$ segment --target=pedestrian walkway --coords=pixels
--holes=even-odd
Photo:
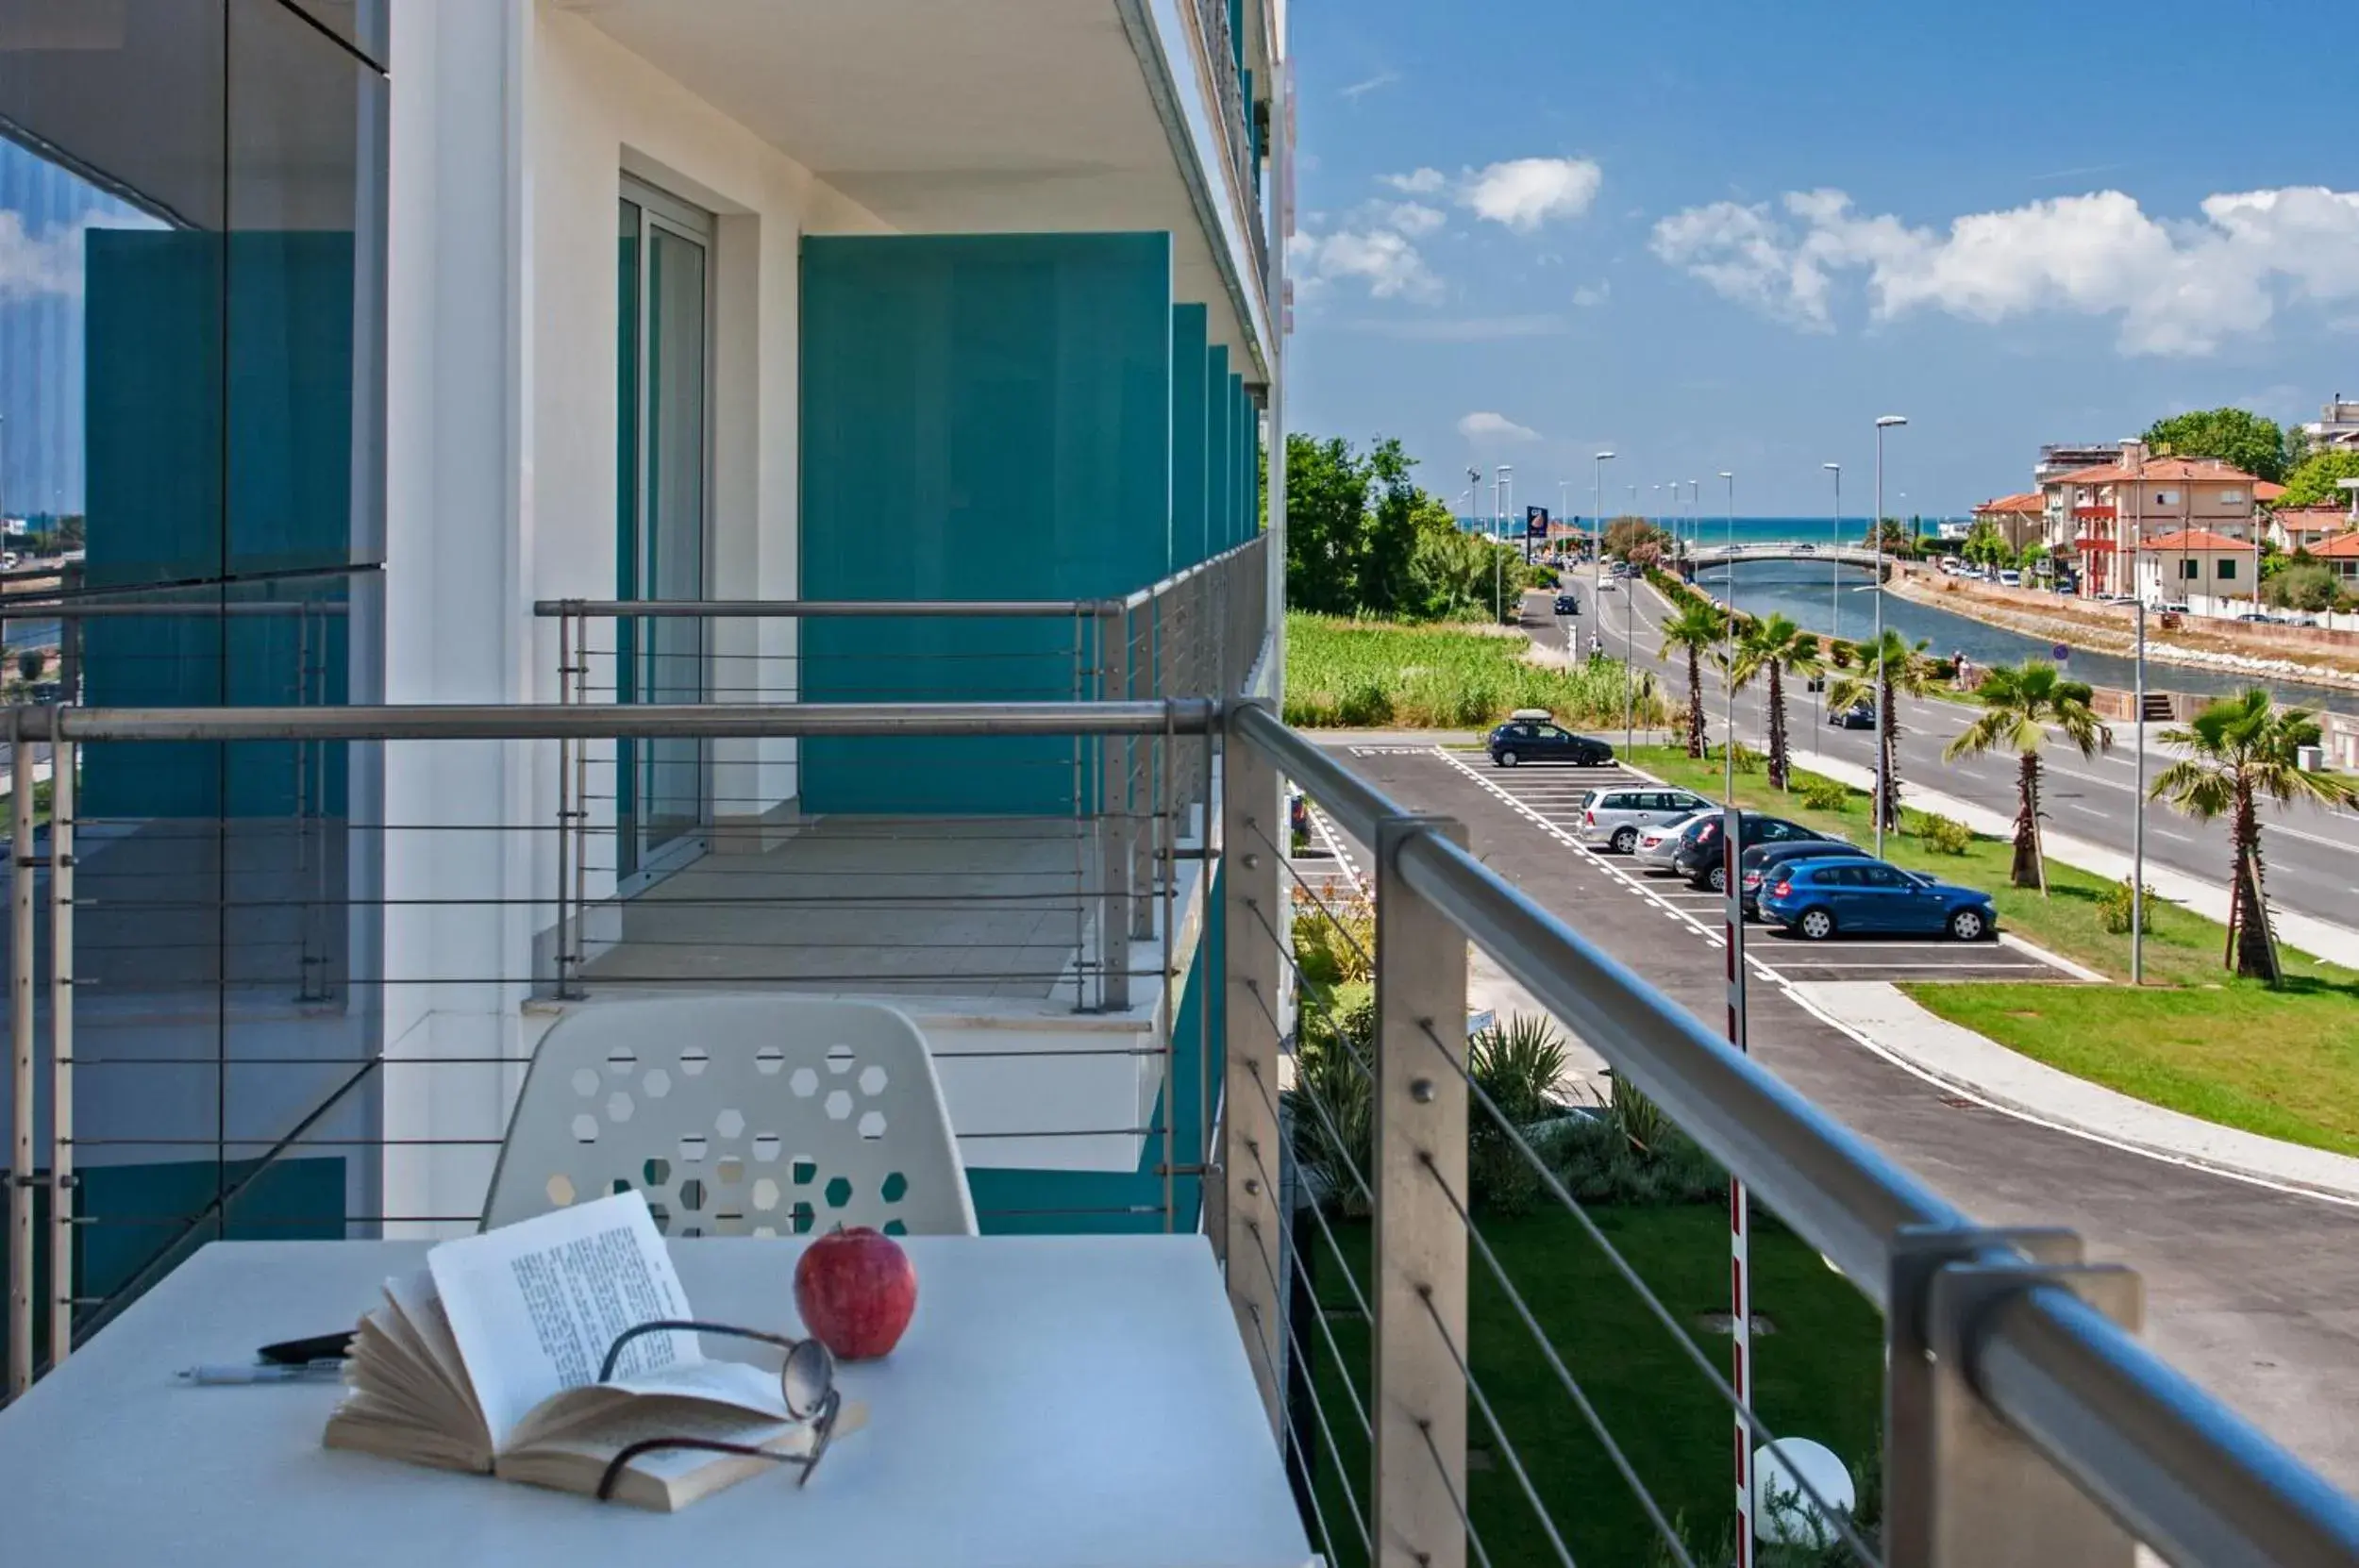
[[[2359,1202],[2359,1159],[2220,1126],[2147,1103],[2046,1065],[1930,1012],[1891,984],[1877,982],[1798,982],[1790,989],[1800,1003],[1855,1039],[1914,1071],[2009,1110],[2128,1147],[2234,1175]]]

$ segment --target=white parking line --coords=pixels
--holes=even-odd
[[[1857,962],[1811,959],[1790,960],[1799,969],[1894,970],[1920,970],[1928,973],[1995,970],[2026,970],[2046,971],[2049,966],[2040,963],[1996,960],[1944,966],[1937,966],[1919,963],[1875,961]]]

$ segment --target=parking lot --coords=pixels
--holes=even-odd
[[[1399,745],[1351,749],[1404,761],[1407,754],[1422,752],[1433,766],[1461,772],[1499,802],[1542,828],[1623,895],[1647,901],[1716,947],[1723,941],[1724,899],[1667,874],[1648,875],[1629,858],[1581,845],[1576,836],[1582,796],[1594,790],[1655,782],[1651,777],[1622,766],[1590,767],[1525,764],[1513,769],[1497,768],[1481,752]],[[1999,942],[1958,942],[1933,937],[1843,937],[1815,943],[1757,922],[1746,927],[1746,957],[1758,976],[1775,981],[2065,980],[2075,976],[2001,933]]]

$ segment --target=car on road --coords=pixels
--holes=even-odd
[[[1575,734],[1548,720],[1529,717],[1520,711],[1508,722],[1494,728],[1489,734],[1486,747],[1496,767],[1512,768],[1527,763],[1555,762],[1587,766],[1610,765],[1615,758],[1612,747],[1605,742]]]
[[[1671,871],[1688,877],[1693,886],[1715,892],[1726,892],[1726,859],[1723,842],[1724,812],[1715,810],[1688,824],[1681,831],[1669,861]],[[1740,812],[1739,851],[1758,845],[1823,840],[1825,836],[1797,823],[1751,811]]]
[[[1795,545],[1796,554],[1815,554],[1815,543],[1804,542]]]
[[[1553,613],[1562,616],[1576,616],[1580,614],[1580,608],[1577,598],[1569,593],[1558,593],[1553,601]]]
[[[1822,941],[1838,934],[1875,933],[1945,935],[1959,941],[1989,940],[1997,935],[1997,917],[1989,893],[1945,882],[1872,859],[1800,859],[1780,866],[1758,896],[1764,916],[1806,940]]]
[[[1608,577],[1599,581],[1597,586],[1597,591],[1600,592],[1610,592],[1618,591],[1618,583],[1614,577]]]
[[[1699,809],[1670,822],[1648,828],[1640,834],[1632,858],[1643,870],[1649,874],[1670,874],[1681,835],[1696,823],[1708,814],[1716,814],[1720,808],[1706,801]]]
[[[1872,701],[1862,699],[1841,709],[1830,710],[1827,721],[1829,725],[1850,729],[1874,729],[1876,722],[1875,711]]]
[[[2022,585],[2022,573],[2017,569],[2004,569],[1998,574],[1998,580],[2001,586],[2017,587]]]
[[[1760,843],[1743,850],[1740,858],[1741,895],[1744,912],[1748,918],[1760,919],[1759,892],[1765,880],[1774,880],[1773,872],[1786,863],[1806,859],[1873,859],[1869,851],[1840,840],[1822,838],[1815,840]]]
[[[1582,803],[1576,837],[1584,844],[1605,846],[1619,854],[1633,854],[1646,831],[1685,820],[1711,804],[1693,792],[1658,784],[1611,788],[1596,791]]]

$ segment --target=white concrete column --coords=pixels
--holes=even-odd
[[[537,640],[529,617],[530,506],[529,171],[525,153],[530,0],[413,0],[393,8],[388,291],[386,690],[389,702],[514,702],[531,695]],[[513,902],[535,893],[533,833],[466,831],[467,825],[549,823],[555,810],[554,750],[521,742],[408,742],[385,748],[384,1039],[388,1059],[515,1057],[515,1021],[532,962],[532,934],[554,911]],[[494,1065],[384,1068],[384,1132],[390,1145],[406,1141],[497,1139],[516,1073]],[[388,1215],[462,1216],[478,1209],[495,1152],[489,1146],[388,1146],[383,1184]],[[388,1235],[464,1228],[388,1225]]]

